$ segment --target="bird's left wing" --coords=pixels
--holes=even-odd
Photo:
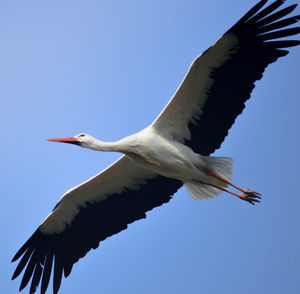
[[[96,249],[101,241],[127,228],[127,225],[135,221],[146,217],[146,212],[169,201],[173,194],[183,185],[180,181],[159,176],[136,165],[128,157],[124,156],[102,172],[89,180],[65,193],[53,210],[29,239],[21,248],[11,261],[15,261],[22,256],[13,276],[15,278],[25,269],[20,287],[20,291],[31,281],[30,293],[34,293],[41,280],[41,294],[46,292],[53,267],[54,272],[53,277],[53,292],[57,293],[61,283],[62,273],[66,277],[70,274],[73,264],[86,254],[91,248]]]
[[[242,112],[245,103],[253,90],[255,81],[261,79],[265,69],[269,64],[274,62],[280,57],[285,55],[289,52],[282,49],[300,44],[299,40],[277,40],[279,38],[292,36],[300,32],[300,27],[285,28],[295,23],[300,19],[300,15],[284,18],[295,9],[296,4],[273,13],[285,1],[277,0],[262,10],[261,9],[268,0],[262,0],[245,15],[212,46],[196,59],[192,64],[182,83],[171,100],[151,126],[160,133],[169,138],[184,142],[196,152],[204,155],[208,155],[220,147],[235,119]]]

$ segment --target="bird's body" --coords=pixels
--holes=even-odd
[[[287,48],[299,45],[300,40],[280,39],[300,33],[300,27],[285,28],[299,21],[300,15],[284,18],[293,11],[297,5],[292,5],[278,11],[273,12],[283,4],[284,0],[277,0],[265,8],[266,0],[261,0],[205,52],[196,58],[192,64],[182,83],[166,107],[151,125],[138,133],[115,142],[103,142],[83,133],[70,138],[49,139],[49,141],[70,143],[98,151],[110,151],[124,153],[122,157],[99,174],[65,193],[51,212],[33,234],[14,256],[13,261],[21,259],[13,275],[14,280],[25,268],[20,288],[21,291],[31,279],[30,293],[34,293],[41,281],[41,294],[46,292],[53,269],[53,292],[58,293],[63,273],[66,278],[71,272],[73,265],[92,248],[96,249],[101,241],[127,228],[128,224],[146,217],[146,212],[169,201],[177,190],[184,184],[192,198],[199,200],[213,198],[225,191],[252,204],[260,201],[259,193],[238,187],[231,182],[232,174],[232,159],[227,157],[214,157],[210,155],[220,147],[235,119],[243,110],[256,81],[262,78],[265,68],[279,58],[288,54]],[[242,192],[238,193],[227,190],[228,185]]]
[[[195,153],[191,148],[177,141],[166,138],[162,135],[156,133],[151,126],[134,135],[127,137],[119,142],[124,145],[124,149],[120,151],[127,155],[134,163],[155,173],[168,177],[178,179],[184,182],[187,181],[197,180],[204,176],[203,170],[205,166],[205,162],[200,154]]]

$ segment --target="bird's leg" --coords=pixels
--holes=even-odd
[[[225,179],[211,171],[207,169],[206,168],[205,173],[209,176],[211,176],[231,186],[244,193],[249,193],[258,195],[262,195],[260,193],[247,189],[242,188]]]
[[[216,185],[209,183],[208,183],[201,181],[196,181],[199,183],[204,185],[208,185],[214,187],[230,194],[236,196],[242,200],[246,201],[254,205],[256,201],[257,202],[260,202],[261,197],[257,195],[250,193],[244,193],[238,194],[226,189],[227,188],[220,187]]]
[[[262,195],[260,193],[246,189],[240,187],[235,185],[229,181],[225,179],[211,171],[207,169],[205,171],[208,176],[211,176],[233,187],[242,192],[243,193],[238,194],[228,190],[224,188],[213,184],[203,182],[199,182],[206,185],[209,185],[229,193],[240,198],[242,200],[244,200],[252,204],[256,204],[253,202],[260,202],[261,197],[258,195]]]
[[[244,200],[254,205],[256,201],[257,202],[260,202],[261,197],[260,197],[257,195],[250,193],[244,193],[238,194],[219,186],[213,184],[207,183],[200,181],[197,182],[203,185],[207,185],[213,187],[214,187],[230,194],[240,198],[242,200]]]

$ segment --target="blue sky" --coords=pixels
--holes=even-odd
[[[172,96],[194,58],[206,49],[246,12],[257,1],[216,1],[169,0],[163,1],[73,1],[54,1],[2,1],[0,5],[0,45],[1,149],[1,198],[0,219],[2,235],[0,246],[1,258],[0,270],[2,293],[16,293],[21,279],[11,282],[10,277],[16,265],[10,263],[11,258],[47,215],[65,191],[99,172],[116,159],[119,154],[99,153],[74,146],[45,142],[45,138],[72,136],[82,131],[106,141],[117,140],[149,125]],[[300,48],[292,48],[291,53],[268,68],[262,80],[258,82],[244,113],[240,116],[216,155],[234,157],[234,182],[242,186],[253,188],[263,194],[263,202],[255,207],[224,194],[213,200],[196,202],[182,188],[171,202],[148,213],[146,219],[133,224],[125,231],[108,239],[76,264],[69,278],[63,281],[60,293],[204,293],[208,294],[223,293],[299,293],[300,251],[299,211],[300,201],[299,187],[300,145],[299,134]]]

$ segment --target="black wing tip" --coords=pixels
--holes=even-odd
[[[39,231],[39,227],[24,244],[17,252],[12,259],[11,262],[14,262],[18,260],[27,250],[36,240],[41,234],[40,229]]]
[[[298,5],[298,3],[294,3],[296,4],[293,4],[287,7],[288,8],[292,9],[292,12]]]
[[[298,4],[296,3],[286,7],[274,13],[273,12],[278,8],[285,3],[285,0],[278,0],[274,1],[269,5],[267,7],[263,8],[268,1],[269,0],[262,0],[254,6],[234,25],[229,29],[226,33],[234,32],[238,30],[240,26],[246,23],[250,24],[254,24],[258,25],[259,24],[263,25],[270,23],[291,13],[297,6]]]
[[[286,28],[296,23],[300,20],[300,15],[297,15],[286,18],[284,17],[289,14],[297,7],[297,3],[286,7],[282,9],[277,10],[281,5],[285,3],[285,0],[276,0],[262,10],[262,8],[268,1],[263,0],[258,3],[251,9],[247,12],[245,16],[240,19],[227,33],[232,33],[239,37],[240,42],[249,42],[250,38],[255,38],[256,46],[262,46],[271,50],[277,50],[284,47],[285,48],[299,45],[297,40],[282,40],[279,38],[291,37],[300,33],[300,27],[298,26]],[[266,42],[278,39],[277,43],[273,42],[273,46],[269,46],[272,42]],[[273,55],[277,52],[273,51]],[[280,47],[276,47],[277,44]]]
[[[234,29],[234,28],[242,23],[246,22],[248,20],[256,14],[268,1],[269,0],[262,0],[259,2],[254,6],[241,18],[240,19],[228,32]]]
[[[15,256],[11,259],[11,263],[15,262],[19,257],[18,257],[16,253]]]
[[[14,273],[11,278],[11,280],[12,280],[16,279],[18,275]]]
[[[11,262],[12,263],[16,261],[25,253],[28,248],[28,243],[29,239],[17,252],[12,259]]]
[[[38,286],[43,269],[42,264],[45,256],[44,245],[45,238],[41,231],[38,228],[19,250],[12,259],[11,262],[14,262],[21,258],[12,276],[11,280],[15,279],[23,272],[22,280],[20,284],[19,291],[22,291],[26,287],[31,279],[31,285],[29,293],[35,293],[37,286]]]

